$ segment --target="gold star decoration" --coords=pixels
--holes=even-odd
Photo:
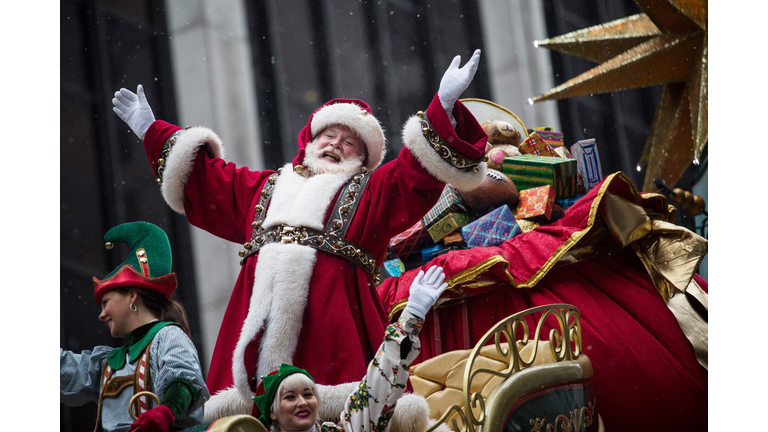
[[[708,141],[707,116],[707,0],[634,0],[644,13],[627,17],[541,41],[534,41],[534,46],[543,47],[598,63],[596,67],[554,88],[542,95],[529,99],[529,103],[660,85],[664,85],[638,168],[648,165],[642,191],[656,191],[653,178],[662,178],[671,186],[677,182],[691,163],[697,164]]]

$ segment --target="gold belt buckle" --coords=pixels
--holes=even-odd
[[[280,243],[291,243],[295,244],[298,240],[300,235],[298,231],[297,227],[290,226],[286,225],[281,225],[279,230],[278,235],[280,239]]]

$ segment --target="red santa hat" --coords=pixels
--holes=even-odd
[[[303,128],[298,137],[299,153],[293,161],[293,166],[303,164],[305,148],[317,134],[332,125],[343,125],[356,132],[363,141],[366,147],[368,156],[364,165],[370,172],[380,165],[386,153],[384,133],[380,123],[373,115],[370,106],[363,101],[356,99],[333,99],[316,110],[310,117],[307,125]]]

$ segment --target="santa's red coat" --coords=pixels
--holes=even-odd
[[[324,252],[318,252],[312,273],[295,354],[284,361],[306,369],[319,384],[335,384],[357,381],[364,375],[367,366],[381,342],[387,319],[376,291],[365,272],[346,260]],[[174,157],[164,175],[163,194],[173,208],[184,213],[191,224],[229,241],[242,244],[251,239],[255,208],[265,180],[276,171],[252,171],[214,156],[223,154],[220,141],[212,132],[198,128],[182,132],[171,153]],[[417,117],[411,117],[403,135],[406,146],[395,160],[383,165],[372,173],[346,237],[371,252],[379,263],[383,261],[390,238],[411,226],[435,204],[446,182],[476,176],[478,185],[484,175],[484,165],[479,173],[460,172],[442,160],[435,160],[436,153],[421,133]],[[260,343],[265,334],[261,330],[248,344],[243,358],[232,358],[252,301],[255,271],[260,258],[258,254],[245,260],[227,307],[213,354],[207,382],[211,395],[236,385],[244,395],[244,384],[254,391]],[[452,112],[458,123],[454,131],[436,95],[426,112],[434,128],[450,147],[469,158],[481,159],[488,138],[474,118],[459,101]],[[149,129],[144,140],[147,155],[154,171],[164,144],[180,128],[157,120]],[[233,375],[233,362],[244,362],[247,377]],[[271,272],[288,272],[301,263],[287,261]],[[289,164],[280,176],[292,173]],[[279,192],[276,187],[272,207]],[[282,302],[291,302],[292,298],[282,298]],[[332,206],[327,206],[326,221]],[[259,302],[278,299],[254,299]]]

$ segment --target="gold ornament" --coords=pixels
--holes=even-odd
[[[529,103],[660,85],[664,87],[638,167],[648,166],[642,190],[647,192],[656,191],[653,178],[662,178],[672,186],[678,181],[691,162],[697,165],[708,140],[708,101],[707,45],[708,37],[706,0],[634,0],[645,13],[624,18],[533,43],[538,47],[544,47],[601,64],[543,94],[530,99]]]

